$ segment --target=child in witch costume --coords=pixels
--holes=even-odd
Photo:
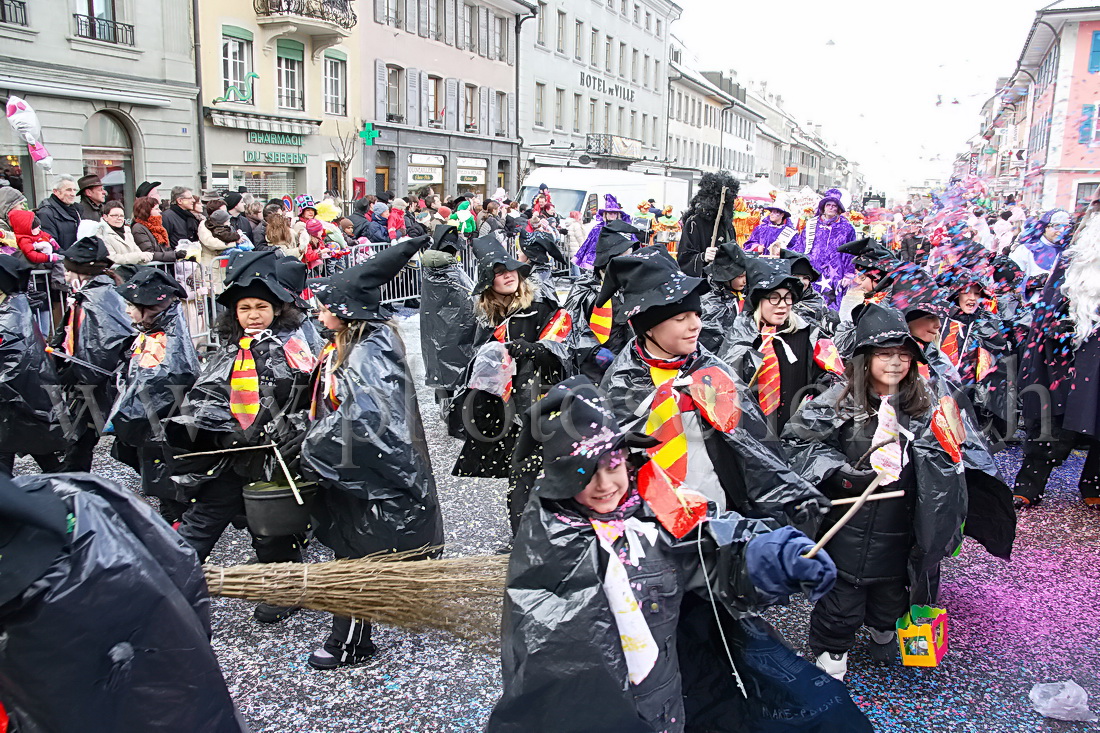
[[[1023,272],[1011,258],[1001,256],[993,259],[991,264],[993,269],[993,292],[996,297],[990,309],[1004,324],[1011,347],[1018,357],[1022,355],[1023,348],[1032,320],[1032,307],[1023,294]]]
[[[299,259],[284,254],[276,249],[277,260],[275,265],[277,278],[280,284],[294,296],[294,306],[304,314],[308,314],[311,309],[310,304],[301,296],[306,289],[308,266]],[[313,355],[318,355],[325,344],[325,340],[312,319],[307,316],[302,319],[298,328]]]
[[[488,733],[556,732],[679,733],[686,730],[729,731],[870,731],[870,726],[843,688],[796,655],[756,613],[756,609],[802,591],[816,599],[830,588],[835,573],[827,554],[801,558],[812,542],[796,529],[717,510],[695,491],[673,489],[639,448],[653,447],[653,437],[623,431],[595,386],[578,376],[557,385],[532,410],[525,428],[546,458],[518,531],[510,561],[502,627],[503,692],[488,720]]]
[[[264,251],[239,254],[229,266],[224,288],[217,301],[226,308],[217,325],[226,345],[208,359],[177,416],[165,420],[167,442],[176,454],[277,444],[290,464],[305,429],[309,379],[316,362],[299,327],[304,314],[295,306],[294,296],[278,281],[276,252]],[[275,480],[283,475],[271,449],[259,449],[173,459],[174,480],[181,498],[189,503],[178,530],[204,562],[233,518],[244,514],[243,487],[250,482]],[[269,537],[252,535],[252,544],[259,562],[301,562],[301,540],[295,536]],[[260,622],[273,623],[289,616],[295,609],[259,603],[254,615]]]
[[[452,430],[462,431],[465,441],[453,470],[453,475],[495,478],[509,477],[520,417],[551,386],[567,375],[569,367],[568,341],[572,327],[569,315],[530,282],[531,265],[512,258],[493,236],[474,239],[471,245],[479,259],[478,278],[473,291],[478,328],[474,342],[480,346],[494,340],[504,344],[515,365],[511,394],[507,400],[484,391],[465,387],[458,392],[450,408],[449,419]],[[462,382],[469,384],[468,376],[477,361],[476,356]],[[514,507],[513,515],[517,520],[523,506]]]
[[[591,270],[585,269],[574,282],[566,298],[564,306],[573,320],[573,337],[571,345],[576,371],[585,374],[591,381],[598,381],[612,361],[632,335],[617,296],[602,302],[597,299],[606,269],[612,258],[632,251],[639,246],[635,238],[642,233],[636,228],[621,220],[611,220],[603,226],[595,243],[595,253]]]
[[[957,270],[945,279],[948,283],[947,294],[954,307],[942,327],[939,348],[958,370],[961,382],[974,406],[982,425],[990,423],[998,435],[998,441],[1005,436],[1010,402],[1008,375],[1013,354],[1013,349],[1006,335],[1007,330],[1001,319],[984,308],[983,299],[992,300],[992,295],[979,277],[969,270]]]
[[[532,265],[531,277],[543,291],[548,298],[556,301],[558,297],[552,281],[552,274],[554,269],[553,262],[558,262],[563,268],[568,265],[566,258],[562,253],[554,236],[546,232],[537,232],[526,238],[520,238],[520,246],[523,260]]]
[[[58,357],[58,373],[65,390],[66,402],[71,405],[75,438],[66,451],[61,466],[62,471],[90,472],[94,452],[106,417],[117,395],[115,374],[120,370],[136,335],[125,301],[116,290],[120,280],[112,270],[106,245],[97,237],[84,237],[62,253],[70,293],[61,326],[54,335],[53,347]],[[75,358],[71,360],[64,359],[64,354]]]
[[[819,492],[792,472],[775,446],[767,444],[768,432],[764,417],[753,401],[742,396],[746,388],[729,366],[697,343],[700,330],[701,294],[707,287],[705,280],[684,275],[663,246],[656,245],[613,259],[605,277],[601,299],[621,289],[625,311],[636,334],[605,374],[601,384],[617,417],[658,438],[664,444],[650,453],[677,486],[685,485],[705,495],[721,512],[730,509],[749,516],[764,516],[813,531],[827,503]]]
[[[171,479],[161,422],[177,413],[182,396],[194,385],[200,371],[200,364],[180,301],[187,297],[186,290],[173,278],[158,268],[143,267],[117,290],[128,304],[127,308],[138,334],[127,365],[122,372],[119,395],[108,418],[116,438],[112,449],[113,455],[140,473],[143,493],[159,499],[161,517],[170,523],[179,521],[187,505],[178,501],[174,483]]]
[[[60,397],[60,385],[53,361],[44,349],[45,339],[38,326],[27,292],[32,269],[30,265],[9,255],[0,255],[0,475],[12,476],[16,455],[29,454],[34,458],[43,472],[56,472],[61,464],[57,453],[66,449],[67,441],[63,426],[68,420],[63,414],[65,403]]]
[[[599,266],[595,264],[598,248],[598,241],[602,237],[604,228],[614,222],[629,225],[631,221],[630,216],[622,209],[617,200],[612,194],[604,194],[604,205],[598,209],[595,224],[574,256],[574,263],[583,270]],[[632,231],[639,231],[632,227]]]
[[[310,281],[310,288],[321,303],[320,321],[333,335],[323,351],[311,388],[310,426],[303,442],[301,464],[305,475],[316,478],[321,490],[313,509],[316,537],[340,558],[358,558],[377,553],[424,549],[434,557],[443,546],[443,524],[413,379],[405,357],[405,348],[389,308],[381,303],[381,287],[394,278],[429,238],[425,236],[397,242],[364,263],[325,279]],[[362,662],[375,652],[369,620],[334,617],[332,630],[324,644],[309,657],[309,664],[321,670]]]
[[[744,383],[754,388],[757,403],[766,420],[771,437],[777,439],[787,421],[802,402],[819,394],[825,388],[821,383],[827,374],[842,375],[844,368],[835,346],[816,324],[806,321],[793,310],[803,293],[802,284],[789,270],[789,260],[761,256],[748,261],[747,308],[735,321],[720,358],[731,367]]]
[[[789,262],[791,274],[800,280],[803,290],[802,297],[794,304],[794,312],[807,320],[820,326],[824,332],[832,335],[841,321],[838,312],[830,308],[820,293],[813,287],[822,277],[803,254],[782,248],[779,256]]]
[[[871,629],[871,657],[884,662],[893,658],[896,650],[895,623],[913,604],[928,605],[937,599],[940,561],[959,546],[968,504],[962,469],[958,410],[949,396],[937,401],[916,368],[925,359],[899,311],[872,303],[865,306],[856,326],[856,351],[846,367],[846,380],[804,404],[787,425],[783,435],[793,468],[834,500],[861,495],[879,475],[886,490],[905,490],[904,497],[868,502],[826,546],[838,568],[837,586],[813,608],[808,642],[821,668],[840,680],[846,674],[848,653],[861,626]],[[826,516],[823,532],[838,521],[847,507],[836,507]]]
[[[719,246],[714,259],[703,268],[710,284],[710,290],[702,296],[702,313],[703,329],[699,342],[712,353],[719,353],[732,329],[734,322],[744,309],[746,278],[746,262],[749,257],[735,242],[726,242]]]
[[[459,387],[463,376],[474,355],[477,324],[470,294],[473,289],[473,282],[458,262],[457,255],[461,246],[458,230],[452,224],[438,224],[432,234],[432,245],[421,256],[422,271],[420,321],[421,352],[423,357],[427,384],[436,390],[437,400],[448,401]]]

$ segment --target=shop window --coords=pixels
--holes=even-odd
[[[98,175],[107,191],[108,200],[132,201],[134,185],[132,141],[126,130],[118,119],[105,112],[98,112],[90,117],[84,129],[82,144],[83,173]]]
[[[304,110],[304,45],[299,42],[288,40],[278,40],[277,45],[277,90],[278,106],[283,109]]]
[[[404,123],[404,69],[394,65],[387,65],[386,106],[386,122]]]
[[[324,106],[326,114],[341,116],[345,116],[347,112],[347,67],[346,60],[330,56],[326,56],[324,60]]]
[[[252,81],[249,75],[252,71],[252,58],[253,46],[250,32],[240,29],[224,27],[222,39],[222,59],[223,95],[230,101],[253,104],[254,100]]]

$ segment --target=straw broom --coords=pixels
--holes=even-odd
[[[210,595],[305,608],[387,624],[418,632],[437,630],[483,646],[491,646],[499,641],[500,621],[508,560],[507,556],[483,556],[435,560],[423,559],[428,551],[422,548],[412,551],[317,563],[269,563],[225,567],[206,565],[204,569]]]

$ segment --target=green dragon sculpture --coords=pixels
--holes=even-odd
[[[230,101],[243,102],[248,102],[252,101],[254,91],[253,86],[253,79],[258,79],[259,75],[254,72],[249,72],[244,78],[240,87],[233,85],[227,87],[223,96],[217,97],[212,100],[213,104]],[[230,99],[231,95],[237,99]]]

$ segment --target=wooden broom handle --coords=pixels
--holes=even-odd
[[[831,527],[821,539],[806,553],[801,556],[808,559],[814,557],[844,526],[861,508],[885,477],[885,473],[879,473],[836,524]]]

